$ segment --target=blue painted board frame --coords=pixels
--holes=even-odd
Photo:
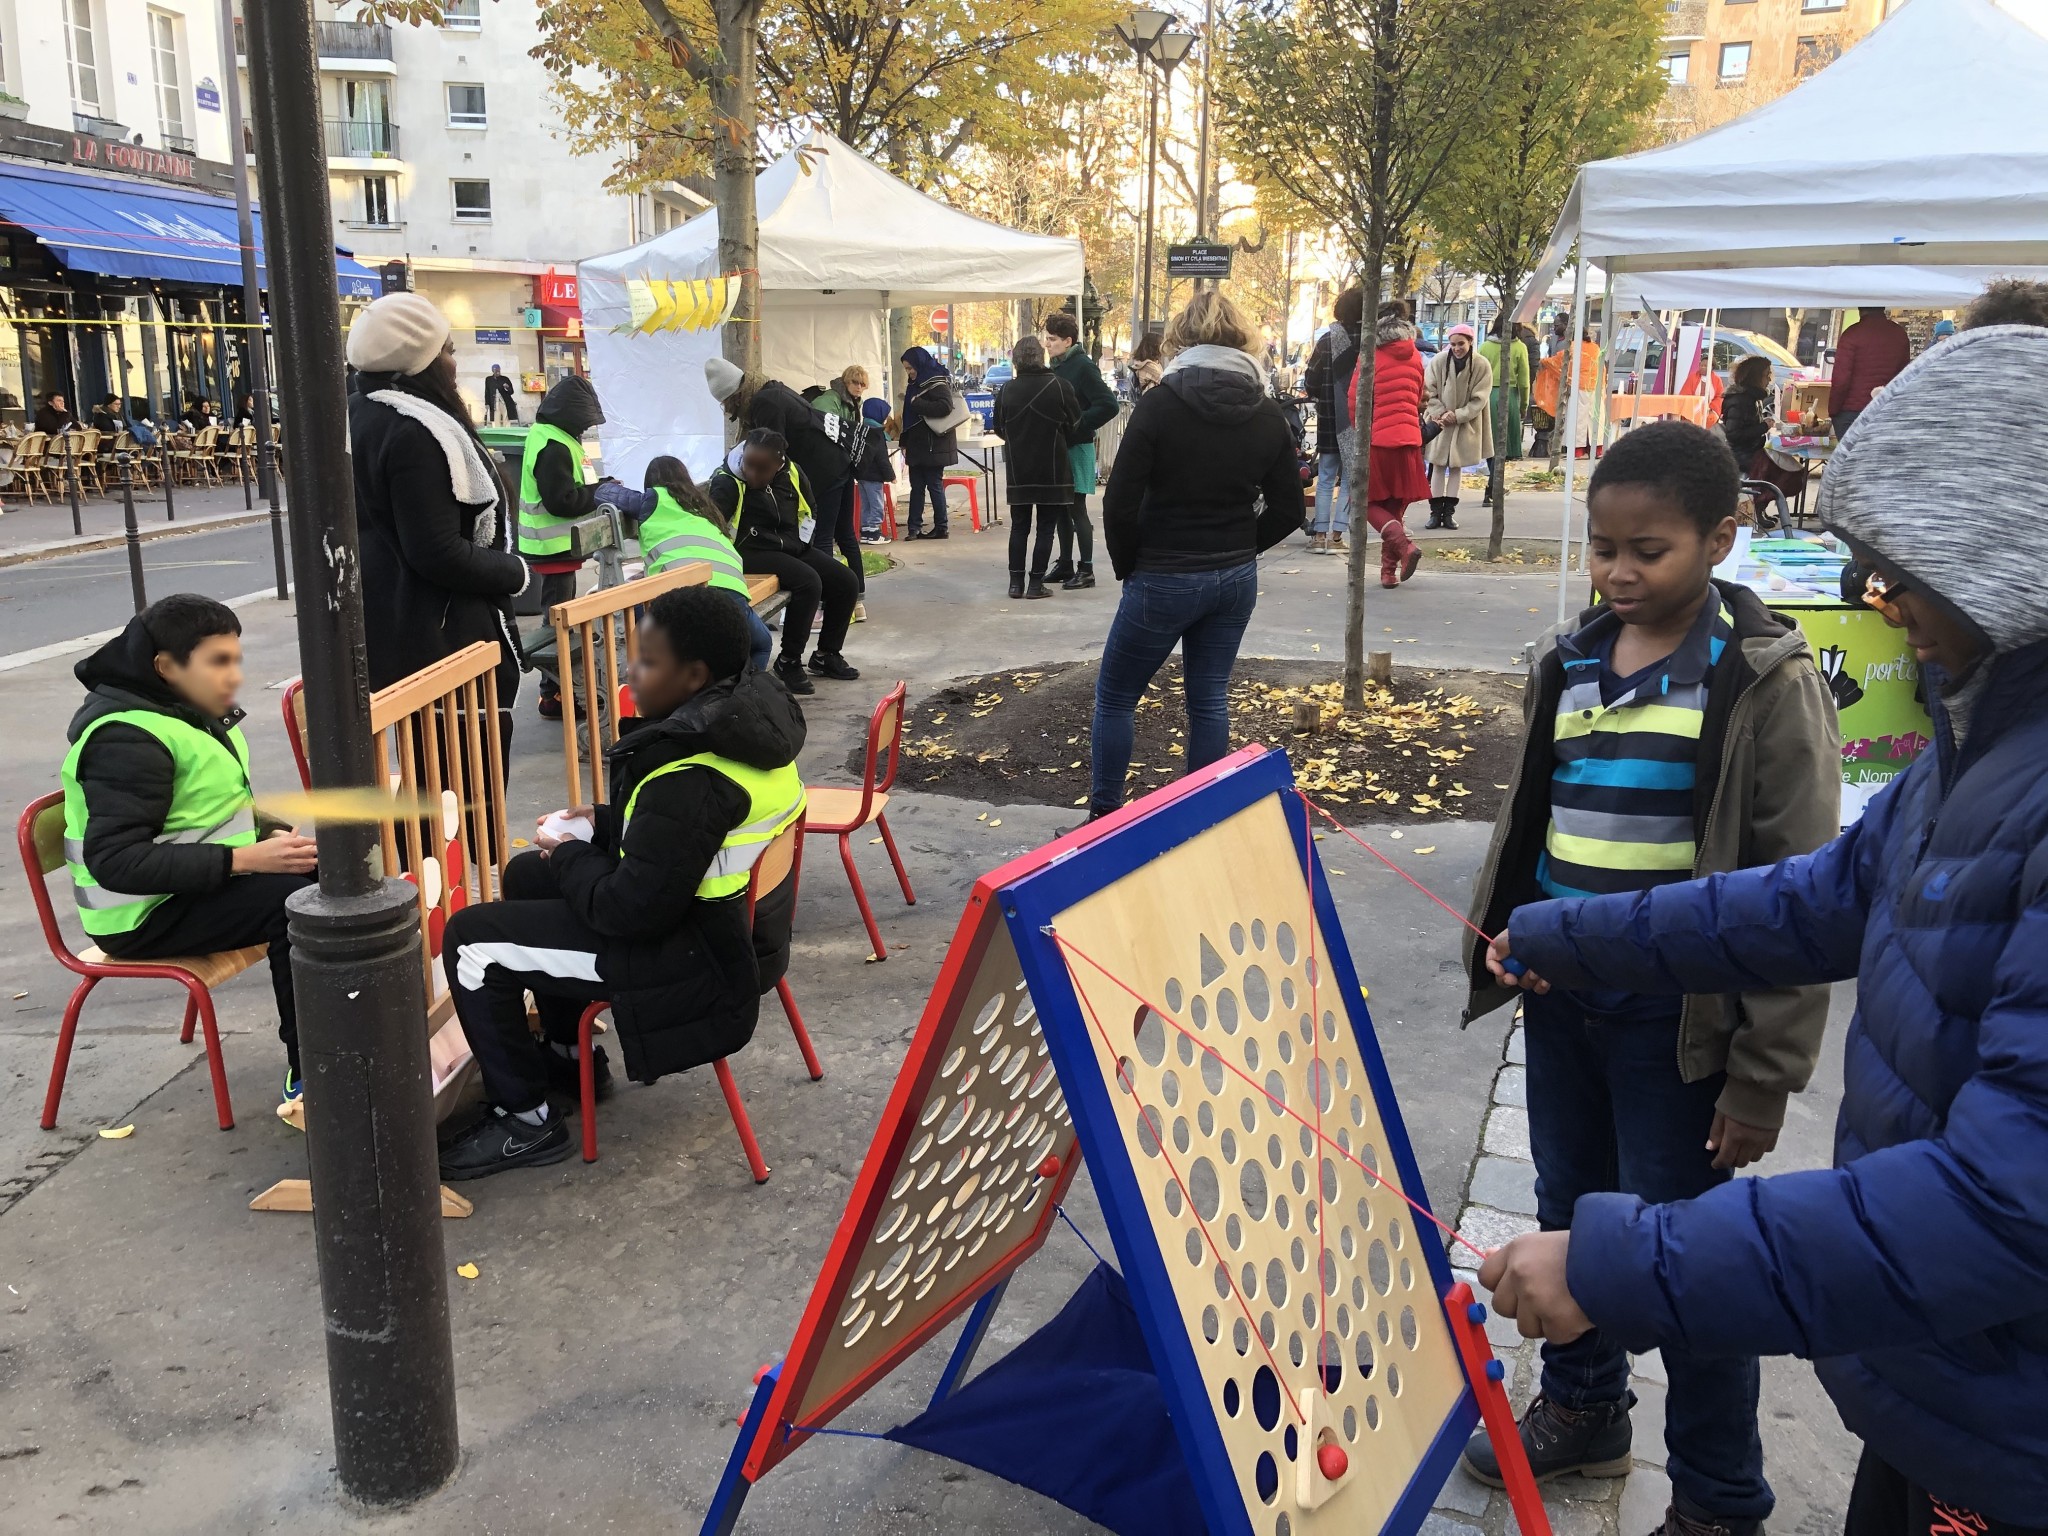
[[[1193,1351],[1172,1300],[1175,1293],[1122,1139],[1117,1110],[1095,1059],[1091,1031],[1059,950],[1045,931],[1056,915],[1269,796],[1280,796],[1286,825],[1303,827],[1295,852],[1312,887],[1325,960],[1341,996],[1386,1132],[1386,1150],[1404,1191],[1426,1209],[1429,1201],[1310,831],[1308,807],[1297,793],[1285,753],[1272,751],[998,891],[999,902],[1086,1155],[1104,1214],[1212,1536],[1255,1536]],[[1383,1528],[1383,1536],[1410,1536],[1421,1527],[1480,1411],[1468,1381]],[[1438,1297],[1454,1282],[1441,1242],[1420,1243]]]

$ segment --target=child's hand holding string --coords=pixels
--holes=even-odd
[[[1550,984],[1512,956],[1509,931],[1505,928],[1489,942],[1486,959],[1489,970],[1502,985],[1545,994],[1550,990]]]

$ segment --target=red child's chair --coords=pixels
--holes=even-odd
[[[801,858],[803,821],[801,817],[767,846],[751,871],[747,897],[747,915],[750,927],[759,898],[797,880]],[[598,1016],[611,1006],[605,999],[587,1005],[578,1022],[580,1108],[582,1120],[583,1161],[597,1161],[596,1103],[592,1031]],[[766,1182],[770,1175],[727,1060],[722,1058],[712,1064],[756,1184]],[[824,1074],[785,975],[774,984],[811,1079],[817,1082]]]
[[[219,1127],[227,1131],[235,1126],[210,990],[266,959],[269,947],[263,945],[206,955],[133,962],[114,961],[94,945],[73,953],[60,931],[48,886],[48,876],[65,868],[63,793],[53,791],[30,804],[19,819],[17,831],[19,849],[48,948],[61,966],[83,978],[70,997],[62,1022],[41,1122],[42,1129],[54,1129],[79,1016],[87,998],[102,979],[170,980],[184,985],[188,994],[180,1041],[191,1043],[196,1019],[203,1030]]]
[[[874,960],[885,960],[888,954],[851,852],[850,836],[871,824],[877,828],[895,870],[907,904],[915,905],[915,895],[884,814],[900,761],[906,683],[899,681],[873,710],[868,731],[863,783],[859,788],[810,787],[805,824],[806,834],[836,836],[852,888],[873,947]],[[888,761],[884,772],[880,760],[886,755]]]

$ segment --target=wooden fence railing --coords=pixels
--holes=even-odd
[[[371,695],[371,723],[384,776],[398,806],[437,805],[438,813],[389,817],[379,827],[385,874],[414,883],[422,928],[424,981],[429,1005],[430,1056],[437,1111],[447,1113],[466,1080],[471,1052],[454,1013],[440,960],[443,930],[450,915],[471,903],[502,898],[502,871],[510,853],[505,818],[505,758],[499,724],[496,672],[501,652],[496,642],[478,642]],[[286,691],[286,721],[303,780],[307,779],[304,702],[300,683],[294,681]]]

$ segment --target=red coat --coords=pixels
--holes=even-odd
[[[1370,440],[1373,447],[1421,447],[1420,413],[1426,390],[1424,365],[1412,338],[1405,335],[1376,347],[1373,371],[1374,393]],[[1354,420],[1358,417],[1357,400],[1358,376],[1355,372],[1351,387],[1351,407]]]
[[[1911,359],[1911,341],[1905,329],[1887,315],[1867,314],[1844,331],[1838,344],[1832,376],[1829,411],[1860,411],[1868,406],[1877,389],[1891,382]]]

